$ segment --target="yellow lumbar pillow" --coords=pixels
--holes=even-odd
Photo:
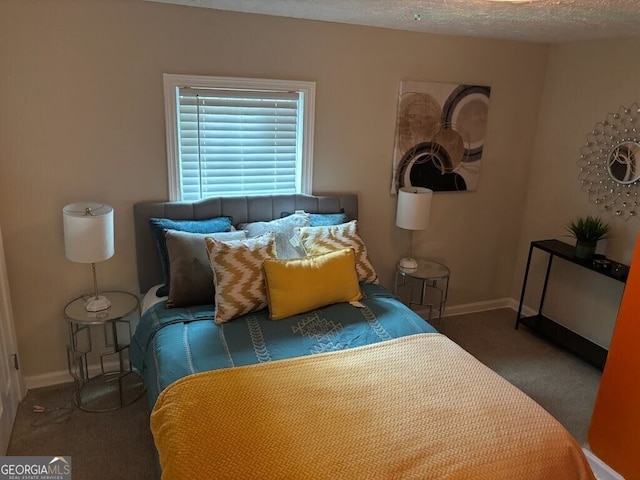
[[[339,302],[350,302],[359,300],[362,296],[359,286],[358,277],[355,266],[355,255],[353,249],[347,248],[323,254],[288,260],[280,259],[264,259],[263,266],[267,289],[268,302],[270,313],[270,319],[276,320]]]

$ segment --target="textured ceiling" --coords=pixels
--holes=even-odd
[[[259,0],[149,0],[164,3],[169,3],[241,12],[262,14],[363,25],[438,34],[446,34],[550,43],[640,35],[640,0],[534,0],[509,3],[491,0]]]

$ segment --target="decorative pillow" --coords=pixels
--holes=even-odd
[[[369,283],[378,283],[378,278],[374,268],[368,257],[366,246],[357,232],[357,221],[354,220],[343,224],[334,226],[312,227],[295,228],[296,233],[308,255],[320,254],[345,248],[354,248],[356,268],[360,282]]]
[[[216,310],[214,319],[217,324],[223,323],[234,318],[267,307],[267,299],[262,266],[263,260],[276,257],[275,236],[271,231],[259,236],[243,240],[223,241],[208,237],[205,238],[209,258],[214,277]]]
[[[277,320],[335,303],[356,301],[362,298],[355,266],[355,255],[353,249],[347,248],[328,253],[289,260],[275,259],[268,259],[264,261],[263,266],[265,274],[268,302],[271,320]]]
[[[348,222],[349,218],[347,214],[343,212],[338,213],[312,213],[308,214],[310,217],[310,221],[309,226],[313,227],[316,226],[324,226],[337,225]],[[292,215],[292,213],[288,212],[282,212],[281,215],[282,218]]]
[[[295,235],[294,228],[299,227],[310,226],[310,221],[309,214],[303,213],[297,213],[290,216],[270,221],[256,222],[246,223],[238,225],[238,228],[247,232],[247,237],[254,237],[270,231],[275,234],[276,252],[277,258],[287,259],[305,256],[305,251],[299,244]],[[297,243],[297,247],[291,243],[292,238]]]
[[[233,229],[232,222],[232,218],[227,216],[201,220],[175,220],[163,218],[150,218],[149,221],[159,254],[162,268],[164,286],[157,290],[157,296],[167,296],[169,291],[169,264],[164,231],[169,229],[194,233],[207,233],[228,232]]]
[[[349,222],[349,216],[345,213],[329,213],[327,214],[310,214],[310,226],[326,226],[337,225]]]
[[[246,238],[246,233],[242,231],[237,231],[217,233],[194,233],[171,230],[165,230],[165,236],[169,265],[168,299],[166,304],[167,308],[195,305],[214,304],[214,290],[213,275],[209,260],[205,243],[205,237],[211,237],[220,240],[240,240]]]

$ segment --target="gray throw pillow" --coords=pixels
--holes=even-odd
[[[234,230],[232,224],[232,217],[226,216],[207,219],[195,220],[176,220],[164,218],[150,218],[149,222],[156,244],[160,258],[163,276],[163,285],[157,290],[156,295],[160,297],[168,295],[170,278],[168,256],[166,247],[165,230],[176,230],[194,233],[207,233],[228,232]]]
[[[168,308],[207,304],[213,304],[215,297],[213,275],[207,252],[204,237],[211,237],[222,240],[237,240],[246,238],[246,232],[238,231],[219,233],[192,233],[173,230],[166,230],[165,235],[169,264],[169,273],[170,277],[168,298],[166,306]]]

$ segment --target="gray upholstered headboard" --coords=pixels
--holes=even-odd
[[[327,213],[344,212],[352,219],[358,219],[358,199],[356,194],[314,195],[294,194],[296,195],[282,195],[247,197],[211,198],[195,202],[142,202],[134,205],[134,223],[136,242],[137,269],[140,292],[145,293],[153,286],[162,283],[162,272],[158,251],[149,224],[149,219],[153,217],[181,220],[206,219],[221,216],[232,216],[234,224],[257,221],[265,221],[280,218],[282,213],[303,210],[309,213]]]

